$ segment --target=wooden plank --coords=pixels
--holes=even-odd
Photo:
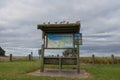
[[[61,64],[64,65],[76,65],[77,63],[77,58],[64,58],[54,57],[56,58],[50,57],[45,57],[44,60],[44,64],[48,64],[59,65],[59,63]],[[60,63],[59,60],[60,58],[61,60],[60,59],[61,63]]]
[[[59,65],[59,58],[44,58],[44,64],[50,64]]]
[[[77,63],[77,58],[62,58],[62,65],[76,65]]]
[[[57,49],[55,50],[60,49],[73,49],[73,48],[43,48],[46,49]],[[75,49],[77,48],[74,48],[74,50]]]

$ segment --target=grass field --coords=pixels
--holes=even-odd
[[[40,64],[38,60],[30,61],[21,60],[23,61],[18,60],[20,61],[6,62],[0,62],[0,80],[120,80],[120,64],[113,64],[115,65],[109,64],[94,64],[96,65],[87,64],[81,65],[81,69],[83,69],[87,71],[89,74],[90,72],[90,77],[85,79],[84,78],[82,79],[74,79],[59,77],[54,77],[38,76],[31,76],[26,74],[29,72],[34,71],[40,68],[39,67]],[[71,68],[74,66],[68,66],[70,67],[64,66],[64,68]],[[45,66],[48,67],[52,67],[56,68],[56,66]]]

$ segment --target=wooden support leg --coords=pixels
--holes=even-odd
[[[42,40],[41,53],[41,60],[40,71],[43,72],[44,72],[44,50],[45,38],[45,34],[46,33],[42,32]]]
[[[77,45],[77,72],[79,75],[80,71],[80,66],[79,53],[79,45]]]
[[[40,62],[40,71],[43,72],[44,72],[44,50],[42,47],[41,51],[41,55]],[[43,45],[41,46],[43,47]]]
[[[62,61],[60,56],[59,58],[59,72],[63,71],[62,70]]]

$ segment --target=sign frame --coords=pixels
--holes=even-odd
[[[82,33],[78,33],[74,34],[74,41],[75,45],[82,45],[83,44],[82,39]]]
[[[46,48],[49,49],[67,49],[74,48],[74,34],[46,34]],[[49,35],[55,35],[59,35],[63,37],[63,36],[66,37],[70,38],[71,36],[72,38],[71,37],[72,42],[71,40],[71,46],[69,47],[63,46],[65,47],[51,47],[47,46],[49,45]],[[64,36],[64,35],[65,35],[66,36]],[[59,37],[60,36],[58,36],[58,37]],[[64,41],[64,40],[63,39],[63,41]],[[64,45],[65,45],[65,44],[64,43]]]

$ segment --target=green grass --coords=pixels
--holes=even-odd
[[[38,68],[39,70],[39,66],[40,64],[38,60],[31,61],[27,61],[26,59],[26,61],[22,60],[23,61],[18,60],[20,61],[6,62],[0,62],[0,80],[120,80],[120,64],[113,64],[115,65],[109,64],[97,64],[93,65],[89,64],[81,65],[81,69],[83,69],[90,73],[91,76],[89,78],[83,79],[85,78],[79,79],[74,79],[59,77],[54,77],[38,76],[31,76],[26,74],[26,73],[37,70]],[[46,65],[46,67],[53,68],[57,68],[59,67],[54,65],[52,66]],[[65,66],[67,65],[63,66],[63,68],[67,68],[69,69],[73,67],[74,66]]]
[[[107,65],[107,64],[102,64],[102,65],[98,64],[97,65],[87,65],[87,66],[85,65],[85,66],[82,66],[83,69],[84,69],[91,74],[92,78],[90,80],[120,80],[120,77],[119,74],[120,74],[120,68],[119,68],[120,67],[120,64],[114,64],[113,66],[112,64]],[[89,80],[89,79],[88,80]]]

